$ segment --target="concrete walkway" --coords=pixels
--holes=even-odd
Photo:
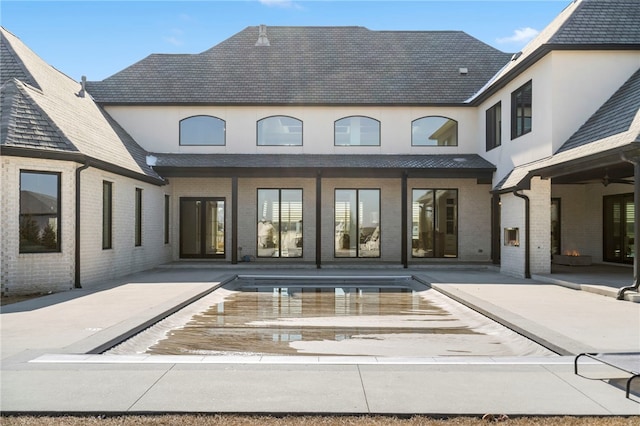
[[[640,352],[640,304],[535,281],[509,277],[486,270],[376,270],[376,274],[403,275],[414,274],[441,291],[565,356],[538,358],[436,357],[412,358],[269,356],[241,357],[112,356],[86,354],[107,345],[133,330],[143,328],[173,309],[202,295],[230,276],[240,273],[336,275],[337,270],[258,270],[189,268],[185,269],[157,269],[93,287],[48,296],[3,307],[0,319],[2,368],[0,380],[0,407],[3,413],[141,413],[174,412],[301,413],[480,415],[487,413],[523,415],[640,415],[639,381],[630,400],[626,399],[618,381],[592,380],[573,374],[573,355],[582,351]],[[629,377],[586,359],[580,370],[590,377]],[[340,274],[364,272],[340,270]]]

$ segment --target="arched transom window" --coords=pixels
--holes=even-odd
[[[438,116],[429,116],[412,121],[412,146],[458,146],[457,136],[458,130],[458,125],[457,121],[446,117]]]
[[[284,116],[273,116],[259,120],[257,124],[257,146],[302,146],[302,121],[292,117]]]
[[[334,138],[336,146],[380,146],[380,121],[371,118],[362,116],[352,116],[346,117],[336,121],[334,125]]]
[[[210,146],[225,146],[225,121],[216,117],[203,115],[199,115],[186,118],[180,121],[180,145],[195,146],[201,145]]]

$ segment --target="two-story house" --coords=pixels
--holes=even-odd
[[[397,267],[494,263],[505,273],[522,276],[549,271],[553,255],[572,249],[591,255],[595,262],[629,263],[635,259],[634,170],[640,131],[640,4],[632,0],[578,0],[572,3],[534,40],[517,54],[503,53],[460,31],[373,31],[360,27],[249,27],[208,50],[196,55],[152,55],[104,80],[76,83],[43,62],[13,35],[2,29],[2,227],[2,292],[69,288],[174,261],[201,261],[230,264],[252,261],[273,265],[311,267],[377,265]]]

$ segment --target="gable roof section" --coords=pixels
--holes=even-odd
[[[16,79],[30,85],[40,90],[40,87],[35,80],[30,74],[21,61],[19,61],[15,53],[9,43],[4,42],[4,35],[0,44],[0,62],[1,66],[0,81],[0,86],[11,80]]]
[[[372,31],[363,27],[267,27],[267,36],[271,46],[255,46],[260,30],[255,26],[247,28],[201,54],[164,55],[154,54],[102,81],[88,83],[88,90],[100,104],[312,104],[333,105],[460,104],[475,92],[508,61],[511,55],[499,51],[460,31],[425,31],[417,32]],[[468,75],[461,75],[459,68],[468,68]]]
[[[467,101],[475,104],[482,102],[548,53],[554,50],[640,50],[640,0],[574,0],[546,27],[495,75],[491,78],[485,86]]]
[[[506,191],[518,187],[529,177],[547,169],[581,161],[590,157],[603,157],[612,153],[619,161],[620,153],[630,148],[635,150],[640,148],[640,68],[557,150],[554,155],[547,158],[517,167],[493,189],[497,191]]]
[[[81,88],[79,84],[46,63],[10,32],[0,27],[0,44],[4,45],[3,51],[13,60],[0,64],[0,74],[5,75],[5,66],[9,71],[23,69],[23,74],[13,71],[14,78],[2,85],[2,124],[0,146],[4,154],[29,156],[33,150],[40,151],[39,155],[51,155],[55,151],[64,151],[75,156],[68,158],[77,161],[89,161],[96,167],[107,168],[112,171],[156,183],[161,183],[161,178],[145,162],[146,152],[88,96],[79,96]],[[29,81],[20,81],[16,79],[25,78]]]

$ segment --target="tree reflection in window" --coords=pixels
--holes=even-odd
[[[19,247],[21,253],[60,252],[60,173],[28,171],[20,171],[20,221],[19,228],[20,240]]]
[[[458,122],[447,117],[435,116],[429,116],[412,121],[412,146],[458,146],[457,136],[458,130]]]

